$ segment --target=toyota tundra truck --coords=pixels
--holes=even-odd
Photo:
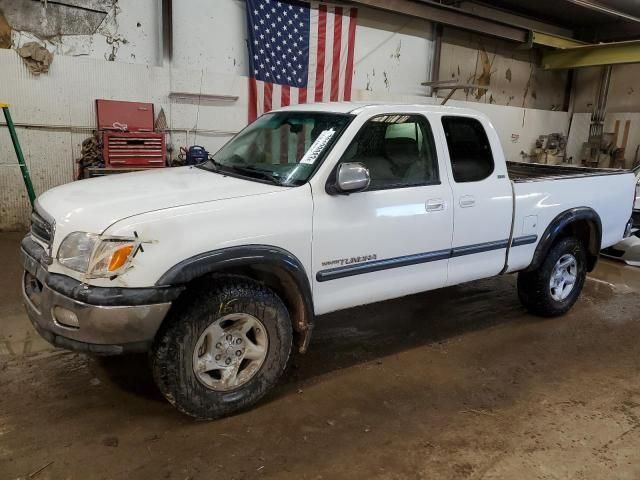
[[[588,272],[594,269],[600,250],[628,236],[635,192],[634,175],[627,171],[506,162],[497,133],[487,116],[471,110],[439,106],[333,103],[286,107],[260,116],[202,164],[83,180],[48,190],[36,200],[30,231],[21,244],[24,269],[23,292],[27,313],[38,333],[55,346],[96,354],[148,351],[155,381],[167,400],[184,413],[202,419],[217,418],[251,406],[276,385],[294,352],[306,352],[316,319],[326,313],[489,277],[517,273],[517,293],[524,307],[533,314],[549,318],[566,313],[578,299]]]

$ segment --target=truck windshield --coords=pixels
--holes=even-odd
[[[287,186],[301,185],[307,181],[326,153],[340,136],[353,117],[352,115],[312,112],[278,112],[263,115],[237,135],[217,152],[211,159],[199,166],[209,170]]]

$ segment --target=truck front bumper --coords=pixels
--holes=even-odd
[[[181,289],[174,287],[132,288],[110,287],[92,287],[64,275],[50,274],[41,259],[45,257],[44,248],[27,236],[23,241],[21,251],[24,270],[22,285],[23,298],[28,316],[39,334],[53,345],[67,349],[100,354],[119,354],[127,352],[148,350],[159,327],[171,306],[171,301],[179,295]]]

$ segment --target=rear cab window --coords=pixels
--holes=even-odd
[[[442,116],[442,122],[448,147],[454,180],[458,183],[474,182],[481,181],[487,178],[493,173],[495,165],[490,144],[486,132],[482,123],[472,117],[456,116]]]

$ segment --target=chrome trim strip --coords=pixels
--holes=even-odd
[[[495,250],[506,249],[509,244],[509,239],[488,242],[445,250],[442,250],[373,261],[328,269],[317,272],[316,277],[317,282],[321,282],[343,278],[351,276],[414,265],[491,251]],[[514,238],[510,245],[516,247],[535,243],[538,239],[537,235],[526,236]]]
[[[321,282],[331,280],[367,273],[413,265],[446,259],[450,258],[450,250],[437,251],[405,256],[367,262],[319,271],[316,276],[317,281]]]
[[[505,240],[495,241],[461,247],[457,247],[452,249],[451,254],[451,258],[456,257],[479,253],[483,253],[489,251],[507,248],[510,240],[506,239]]]
[[[512,244],[513,247],[521,246],[536,243],[538,239],[538,235],[527,235],[529,236],[518,237],[513,239]]]

